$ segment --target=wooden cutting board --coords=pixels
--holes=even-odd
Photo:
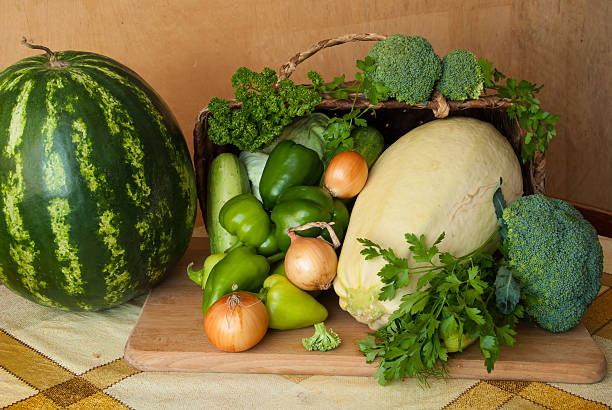
[[[339,348],[326,352],[310,352],[305,350],[301,342],[302,338],[312,336],[314,327],[288,331],[270,331],[257,346],[243,353],[226,353],[217,349],[208,342],[203,329],[203,317],[201,309],[202,290],[186,276],[186,266],[193,260],[197,270],[209,252],[207,238],[194,237],[185,255],[166,280],[150,293],[125,348],[125,359],[132,367],[144,371],[171,371],[339,375],[371,376],[376,370],[376,364],[366,364],[364,356],[359,352],[354,342],[367,336],[368,327],[355,321],[349,314],[339,308],[335,294],[331,290],[320,298],[330,312],[325,325],[337,332],[343,341]],[[487,374],[482,355],[475,344],[462,352],[451,355],[448,366],[452,378],[519,380],[553,382],[592,383],[601,380],[606,373],[606,359],[582,324],[566,333],[554,334],[527,323],[519,325],[515,347],[503,347],[493,372]]]

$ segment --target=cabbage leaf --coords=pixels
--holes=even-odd
[[[251,184],[251,191],[256,198],[260,201],[262,201],[259,191],[259,185],[262,174],[269,155],[266,153],[258,151],[254,152],[246,151],[240,151],[239,158],[242,161],[246,168],[248,177]]]

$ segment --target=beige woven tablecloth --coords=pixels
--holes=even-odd
[[[505,409],[538,408],[610,408],[612,399],[612,275],[605,272],[602,290],[583,321],[606,356],[608,363],[608,374],[603,381],[591,385],[466,380],[432,381],[430,389],[421,389],[412,379],[381,387],[370,377],[295,376],[197,373],[157,373],[139,372],[129,367],[122,358],[125,344],[144,302],[144,297],[102,313],[70,313],[43,307],[24,300],[0,284],[0,408],[21,409],[44,409],[67,408],[85,409],[128,408],[142,409],[253,408],[436,408],[501,408]]]

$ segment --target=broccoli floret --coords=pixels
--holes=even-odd
[[[442,74],[436,88],[449,100],[453,100],[478,99],[484,88],[484,77],[480,66],[475,55],[469,51],[458,49],[450,52],[443,58],[442,65]]]
[[[321,351],[325,351],[333,349],[339,346],[341,342],[341,339],[332,329],[326,330],[324,323],[321,322],[314,325],[315,329],[315,332],[313,336],[309,338],[303,338],[302,342],[305,348],[310,351],[317,350]]]
[[[530,195],[519,199],[503,210],[503,220],[508,230],[504,245],[507,252],[507,259],[523,289],[533,296],[526,301],[526,314],[545,329],[555,332],[563,332],[577,325],[600,289],[603,269],[603,252],[596,232],[592,225],[584,219],[580,213],[566,202],[541,195]]]
[[[388,88],[388,94],[383,98],[393,97],[400,101],[404,101],[409,104],[413,104],[426,101],[430,98],[436,82],[440,78],[442,71],[442,64],[440,59],[435,53],[431,45],[425,38],[418,36],[411,36],[396,34],[374,44],[367,55],[374,59],[375,65],[374,71],[367,74],[372,80],[380,82]]]

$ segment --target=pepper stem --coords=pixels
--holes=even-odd
[[[336,222],[310,222],[303,225],[293,228],[288,229],[288,234],[291,238],[295,231],[299,231],[306,230],[311,228],[316,227],[324,229],[327,229],[330,235],[334,249],[340,248],[341,243],[332,227]],[[325,241],[322,237],[321,239]]]
[[[229,247],[224,251],[225,254],[229,253],[234,250],[244,245],[242,242],[238,241]]]
[[[27,41],[26,37],[22,37],[21,43],[26,46],[32,49],[36,49],[45,51],[49,60],[48,65],[53,68],[59,68],[64,67],[68,65],[65,61],[57,60],[56,53],[51,50],[45,46],[33,44]]]
[[[285,257],[286,252],[281,252],[274,254],[266,258],[268,263],[270,264],[281,260]]]

